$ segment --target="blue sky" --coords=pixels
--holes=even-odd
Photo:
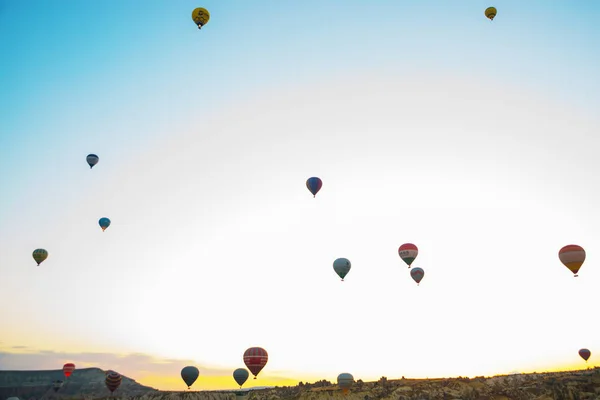
[[[483,17],[487,2],[405,1],[261,1],[249,2],[220,0],[198,3],[187,1],[0,1],[0,245],[0,278],[8,288],[0,293],[0,319],[14,323],[2,346],[17,361],[20,346],[47,352],[85,354],[90,365],[96,362],[91,354],[129,354],[193,362],[218,372],[238,368],[243,350],[258,344],[272,355],[263,379],[333,379],[343,370],[363,379],[398,376],[476,375],[579,366],[578,348],[600,349],[598,318],[589,318],[586,332],[569,332],[587,314],[600,278],[593,260],[599,244],[596,178],[600,56],[598,52],[600,5],[594,1],[501,1],[494,22]],[[589,254],[578,281],[558,262],[558,249],[571,242],[582,245]],[[425,278],[417,289],[396,253],[399,244],[413,242],[422,250],[414,264],[425,269]],[[349,258],[354,265],[342,287],[330,266],[337,257]],[[490,358],[481,365],[476,352],[456,366],[457,349],[486,347]],[[211,12],[211,20],[200,32],[191,21],[191,11],[200,5]],[[310,175],[323,178],[323,190],[313,199],[303,183]],[[41,246],[51,254],[41,267],[35,266],[30,253]],[[574,309],[555,293],[577,296],[583,305]],[[99,154],[100,162],[91,172],[84,160],[88,153]],[[310,348],[329,360],[318,368],[311,363]],[[113,224],[103,234],[96,222],[106,215]],[[570,318],[560,329],[552,328],[557,314]],[[23,368],[25,361],[4,362],[2,369]],[[526,311],[547,304],[536,321]],[[235,326],[241,320],[256,326],[241,333]],[[350,350],[355,346],[372,349],[359,358]],[[157,323],[183,329],[147,329]],[[444,306],[467,313],[453,318]],[[138,363],[125,372],[139,378]],[[117,315],[102,313],[112,306],[122,311]],[[427,351],[410,342],[420,337]],[[498,319],[511,321],[496,329]]]

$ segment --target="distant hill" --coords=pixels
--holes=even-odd
[[[195,391],[161,391],[138,384],[131,379],[124,377],[121,387],[116,391],[112,399],[143,400],[452,400],[588,400],[600,400],[600,367],[592,369],[575,371],[548,373],[516,374],[490,377],[421,379],[388,379],[384,377],[374,382],[364,382],[357,380],[348,394],[344,395],[336,385],[325,380],[313,383],[301,383],[290,387],[254,388],[250,390]],[[104,384],[104,371],[94,368],[80,369],[69,379],[73,379],[57,393],[53,393],[51,382],[63,378],[62,371],[0,371],[0,400],[15,396],[22,400],[72,400],[108,399],[109,393]]]
[[[50,400],[74,398],[94,398],[107,397],[110,393],[105,384],[105,371],[98,368],[77,368],[69,378],[65,379],[62,369],[58,370],[16,371],[0,371],[0,400],[4,400],[10,397],[17,397],[21,400]],[[115,391],[115,395],[133,396],[157,392],[154,388],[144,386],[123,375],[120,387]],[[56,393],[53,389],[53,381],[61,380],[64,382],[62,386]]]

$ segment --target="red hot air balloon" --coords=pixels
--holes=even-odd
[[[65,363],[63,367],[63,372],[66,378],[70,377],[73,372],[75,369],[75,365],[72,363]]]
[[[267,352],[263,348],[257,347],[248,348],[244,353],[243,358],[244,363],[254,376],[254,380],[256,377],[266,364],[268,360],[268,356]]]
[[[587,362],[591,355],[591,354],[590,350],[583,348],[584,349],[580,349],[579,352],[578,352],[581,357]]]

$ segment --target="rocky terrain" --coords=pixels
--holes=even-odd
[[[71,377],[65,379],[62,369],[58,370],[23,371],[0,371],[0,400],[4,400],[10,397],[17,397],[21,400],[50,400],[74,398],[95,398],[104,397],[109,393],[105,385],[105,371],[98,368],[83,368],[78,370]],[[130,396],[140,395],[156,392],[158,390],[137,383],[133,379],[123,376],[119,390]],[[57,379],[65,382],[56,393],[53,389],[54,383]]]
[[[122,385],[114,395],[113,399],[142,400],[324,400],[414,400],[424,399],[503,400],[514,399],[561,400],[600,399],[600,367],[587,370],[549,373],[517,374],[491,377],[423,379],[388,379],[384,377],[375,382],[363,382],[359,379],[348,394],[343,394],[337,385],[325,380],[313,383],[304,383],[291,387],[281,387],[236,391],[164,392],[143,386],[124,376]],[[48,379],[60,379],[61,371],[0,371],[0,400],[4,400],[11,396],[17,396],[22,400],[41,400],[44,395],[41,382]],[[103,386],[104,372],[98,369],[88,369],[88,379],[81,375],[81,381],[73,381],[55,394],[46,383],[46,399],[60,400],[77,399],[108,399],[107,390]],[[39,387],[40,396],[32,391],[33,387]],[[93,382],[84,380],[93,378]]]

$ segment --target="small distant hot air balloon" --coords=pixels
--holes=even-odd
[[[71,363],[65,363],[63,367],[63,372],[66,378],[70,377],[73,372],[75,369],[75,364]]]
[[[591,354],[590,350],[583,348],[579,350],[579,354],[586,362],[586,364],[589,358],[590,358]]]
[[[114,371],[108,371],[107,375],[106,373],[105,383],[108,389],[110,390],[111,394],[120,386],[122,380],[122,376],[118,373]]]
[[[192,14],[192,18],[194,22],[198,27],[198,29],[200,29],[209,21],[210,17],[210,13],[204,8],[197,8],[193,10]]]
[[[185,366],[181,371],[181,376],[184,381],[187,385],[189,389],[197,379],[199,375],[199,370],[194,366]]]
[[[343,393],[347,393],[352,386],[354,382],[354,380],[353,376],[349,373],[342,373],[338,375],[337,379],[338,387],[343,390],[342,391]]]
[[[249,373],[246,369],[242,368],[237,368],[233,373],[233,377],[240,387],[241,388],[248,378],[249,377]]]
[[[420,281],[423,279],[424,275],[424,271],[422,268],[416,267],[411,269],[410,274],[413,279],[419,286]]]
[[[333,266],[334,271],[339,275],[341,279],[343,282],[346,275],[347,275],[351,268],[351,263],[348,259],[344,258],[339,258],[334,261]]]
[[[48,256],[48,252],[44,249],[39,248],[35,250],[34,250],[32,254],[32,255],[38,266],[45,260],[46,260]]]
[[[91,170],[98,162],[99,160],[99,157],[95,154],[89,154],[86,158],[88,164],[89,164]]]
[[[488,7],[485,11],[485,16],[489,19],[493,21],[493,20],[497,13],[497,11],[495,7]]]
[[[111,222],[109,218],[104,217],[99,220],[99,224],[103,231],[110,226]]]
[[[313,195],[313,197],[316,197],[317,192],[318,193],[322,186],[322,181],[320,178],[316,177],[311,177],[306,181],[306,185],[308,189]]]
[[[559,259],[574,275],[575,278],[579,270],[585,260],[586,256],[585,250],[581,246],[575,245],[567,245],[560,249],[559,254]]]
[[[406,243],[399,246],[398,253],[400,257],[408,266],[410,268],[412,263],[416,258],[418,254],[418,250],[417,246],[411,243]]]
[[[55,393],[62,387],[63,383],[63,381],[59,380],[57,380],[53,382],[53,389]]]
[[[246,366],[251,372],[254,376],[254,380],[256,377],[266,364],[268,360],[268,353],[263,348],[259,347],[248,348],[244,353],[243,360]]]

